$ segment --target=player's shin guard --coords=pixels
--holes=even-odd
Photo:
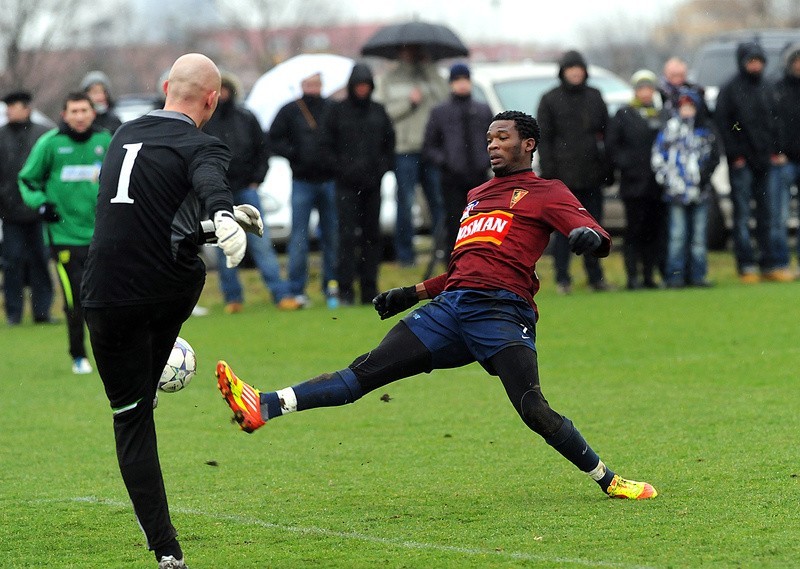
[[[588,474],[605,490],[609,485],[615,473],[606,468],[595,451],[591,448],[569,418],[564,417],[564,421],[558,431],[545,441],[582,471]]]
[[[271,418],[295,411],[300,411],[313,408],[342,405],[356,401],[363,395],[362,387],[351,369],[346,368],[337,372],[321,375],[289,388],[261,395],[262,404],[266,406],[268,418]]]

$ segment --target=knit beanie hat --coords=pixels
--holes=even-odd
[[[452,65],[450,69],[449,81],[452,82],[457,79],[462,78],[470,79],[470,72],[469,68],[466,64],[462,63],[457,63]]]
[[[633,74],[630,80],[631,86],[635,89],[646,86],[655,88],[657,83],[657,77],[655,73],[646,69],[640,69]]]

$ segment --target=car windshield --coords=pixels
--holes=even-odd
[[[691,74],[692,80],[704,87],[709,86],[721,87],[738,72],[734,54],[729,50],[709,50],[699,54]],[[767,59],[767,63],[764,76],[771,79],[779,78],[781,72],[782,64],[781,49],[765,47],[765,51]]]
[[[519,110],[535,116],[537,112],[540,99],[545,93],[559,84],[559,80],[555,77],[552,78],[525,78],[501,81],[494,84],[494,90],[501,104],[502,108]],[[593,75],[589,79],[588,84],[600,90],[611,114],[621,105],[629,101],[631,91],[629,85],[613,76]],[[483,94],[474,92],[475,99],[480,99]]]

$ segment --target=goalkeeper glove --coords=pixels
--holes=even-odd
[[[244,231],[237,222],[232,213],[225,211],[217,211],[214,217],[215,233],[218,245],[222,250],[226,257],[226,264],[229,269],[235,267],[240,263],[244,256],[246,249],[246,235]]]
[[[38,211],[40,218],[44,221],[48,223],[54,223],[60,221],[60,216],[56,210],[55,205],[51,203],[47,202],[39,207]]]
[[[415,286],[393,288],[379,294],[373,299],[373,304],[381,319],[383,320],[402,312],[418,303],[419,301]]]
[[[259,237],[262,237],[264,232],[264,228],[261,216],[259,210],[254,206],[247,204],[234,206],[234,217],[245,232],[253,233]]]
[[[595,251],[601,245],[602,240],[599,234],[591,228],[583,226],[574,229],[569,233],[568,240],[571,251],[578,255]]]

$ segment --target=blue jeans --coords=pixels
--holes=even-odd
[[[800,183],[800,162],[788,162],[785,164],[772,166],[770,171],[768,184],[771,216],[770,240],[774,245],[776,253],[776,262],[779,268],[787,268],[790,264],[787,226],[789,214],[791,194],[791,186],[796,183]],[[798,258],[800,258],[800,240],[798,240]]]
[[[324,292],[329,281],[336,280],[336,268],[338,249],[338,218],[335,194],[335,181],[311,182],[294,179],[292,183],[292,226],[288,246],[288,272],[290,293],[295,296],[304,294],[308,276],[309,222],[312,211],[316,209],[319,215],[320,241],[323,259],[322,274],[322,291]]]
[[[49,320],[54,291],[48,267],[49,253],[44,244],[41,222],[23,224],[3,223],[4,243],[3,247],[4,265],[4,289],[6,316],[10,325],[21,322],[24,302],[23,295],[26,282],[26,277],[31,290],[32,310],[35,322]]]
[[[760,268],[763,273],[781,267],[774,247],[770,240],[771,215],[768,196],[768,173],[755,171],[748,166],[737,168],[731,168],[729,174],[734,214],[733,238],[738,274],[755,273]],[[751,216],[751,200],[755,202],[756,237],[761,257],[757,257],[752,243],[749,224]]]
[[[279,261],[276,255],[270,238],[267,224],[265,224],[263,238],[247,232],[247,250],[260,273],[264,282],[271,292],[274,302],[278,302],[289,294],[288,284],[281,278]],[[226,303],[243,302],[243,291],[238,274],[238,268],[227,268],[224,253],[218,247],[217,252],[220,287]],[[248,204],[252,205],[261,211],[261,205],[256,188],[247,187],[233,192],[234,204],[239,205]]]
[[[682,286],[686,284],[701,284],[706,281],[707,269],[706,229],[707,225],[707,198],[699,203],[686,205],[673,203],[669,205],[668,240],[668,245],[666,267],[666,285],[671,286]]]
[[[444,205],[440,185],[440,173],[438,168],[422,161],[420,153],[396,154],[395,172],[397,183],[397,216],[394,241],[397,260],[402,264],[413,264],[415,260],[415,254],[413,246],[413,239],[415,231],[413,224],[412,207],[415,200],[417,183],[421,183],[429,208],[433,225],[432,234],[436,236],[442,231],[444,220]]]

